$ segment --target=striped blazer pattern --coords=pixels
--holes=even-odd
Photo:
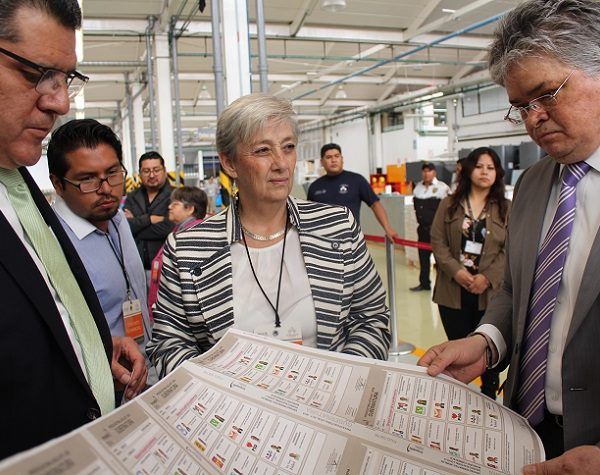
[[[385,303],[385,292],[366,246],[363,235],[351,212],[347,208],[302,200],[289,197],[287,203],[291,224],[297,228],[315,307],[317,326],[317,348],[386,360],[391,337],[389,330],[389,310]],[[185,360],[200,355],[214,345],[234,323],[232,273],[230,245],[241,240],[241,229],[235,203],[227,209],[176,235],[170,235],[166,243],[152,338],[147,347],[148,354],[162,378]]]

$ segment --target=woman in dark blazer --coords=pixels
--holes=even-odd
[[[504,269],[504,247],[506,226],[510,209],[510,201],[504,197],[504,173],[498,156],[490,147],[475,148],[465,160],[456,191],[441,202],[434,219],[431,234],[431,241],[438,271],[432,300],[438,304],[443,325],[449,340],[464,338],[475,330],[487,306],[490,297],[500,286]],[[488,371],[482,377],[482,392],[494,399],[498,388],[498,372]]]

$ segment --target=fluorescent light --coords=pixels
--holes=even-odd
[[[206,100],[207,99],[211,99],[211,95],[207,88],[206,84],[203,84],[200,91],[198,95],[198,99],[202,99]]]
[[[337,12],[342,10],[346,8],[346,0],[321,0],[321,8],[329,12]]]
[[[456,10],[455,9],[443,8],[442,7],[442,12],[445,13],[452,14],[456,12]]]
[[[348,97],[343,85],[339,85],[338,89],[335,95],[335,98],[338,99],[345,99]]]

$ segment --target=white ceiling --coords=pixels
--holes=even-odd
[[[410,53],[418,47],[465,28],[470,28],[514,7],[519,0],[480,0],[471,2],[463,0],[347,0],[347,8],[335,14],[320,9],[320,0],[264,0],[270,92],[292,99],[302,118],[309,120],[333,115],[356,107],[375,106],[454,84],[475,73],[476,81],[486,80],[485,51],[496,21],[434,46]],[[92,78],[85,89],[86,116],[112,121],[117,119],[119,106],[124,104],[126,76],[132,81],[144,77],[146,52],[145,32],[150,14],[158,18],[157,30],[167,31],[172,18],[178,18],[178,26],[188,23],[183,36],[178,40],[181,105],[183,127],[188,132],[194,129],[215,126],[215,100],[198,99],[199,91],[205,84],[213,99],[215,95],[212,56],[210,0],[201,14],[198,10],[198,0],[83,0],[84,24],[84,57],[80,69]],[[259,90],[257,49],[254,0],[248,0],[253,79],[253,90]],[[337,99],[338,81],[351,75],[343,84],[347,99]],[[395,61],[388,61],[404,53],[405,57]]]

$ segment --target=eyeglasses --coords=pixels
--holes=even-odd
[[[158,174],[162,172],[164,168],[162,167],[154,167],[156,168],[148,169],[142,169],[140,170],[140,174],[143,175]]]
[[[54,94],[65,85],[67,86],[68,94],[69,99],[75,97],[83,88],[90,78],[77,71],[66,72],[42,66],[34,62],[20,56],[3,48],[0,48],[0,53],[28,67],[37,71],[40,75],[31,79],[29,74],[23,73],[26,78],[31,82],[36,84],[35,87],[36,91],[41,94]]]
[[[95,192],[101,188],[104,182],[106,182],[111,186],[117,186],[122,184],[127,173],[125,169],[112,173],[103,178],[94,177],[79,181],[70,180],[64,177],[62,179],[79,189],[81,193],[91,193]]]
[[[552,94],[546,94],[529,101],[527,106],[520,107],[511,105],[504,119],[515,125],[521,125],[527,118],[530,110],[537,112],[548,111],[555,107],[557,105],[557,101],[556,97],[559,92],[567,82],[574,72],[573,70],[569,74],[557,89]]]

